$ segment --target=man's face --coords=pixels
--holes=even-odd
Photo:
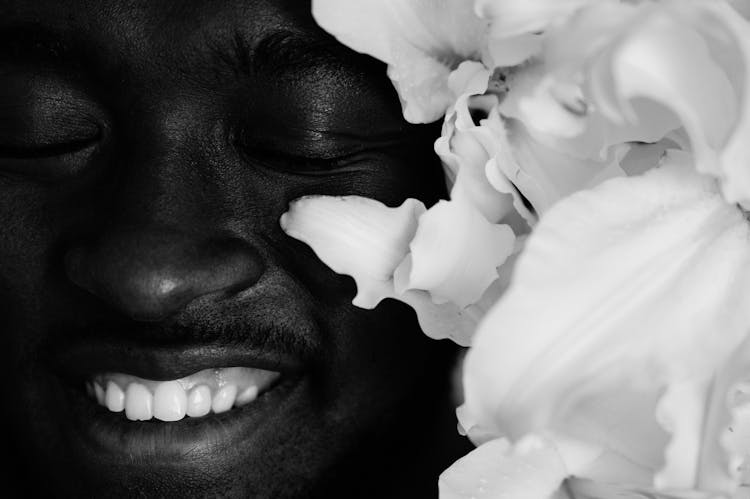
[[[328,270],[306,246],[284,235],[278,223],[291,200],[309,194],[367,196],[394,206],[411,196],[432,203],[441,192],[441,174],[430,149],[434,131],[406,125],[402,120],[399,103],[382,66],[339,45],[313,24],[309,2],[269,0],[202,2],[131,0],[1,0],[0,9],[0,301],[8,427],[29,476],[56,489],[96,494],[296,496],[343,470],[355,477],[416,456],[400,455],[438,409],[434,401],[453,349],[422,336],[409,309],[390,301],[369,312],[352,307],[353,281]],[[212,404],[223,387],[232,385],[247,398],[213,406],[206,415],[195,387],[208,387]],[[180,393],[162,400],[157,393],[176,379],[195,415],[179,418]],[[121,400],[115,388],[98,403],[96,390],[112,383],[124,392]],[[149,395],[127,393],[132,383],[147,388]],[[103,405],[120,403],[133,405],[118,413]],[[142,414],[162,410],[162,420]],[[176,410],[175,422],[162,421]]]

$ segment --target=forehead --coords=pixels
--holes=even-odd
[[[320,34],[310,14],[310,1],[301,0],[162,0],[4,0],[0,9],[3,24],[19,22],[48,25],[63,31],[77,30],[83,36],[90,35],[122,40],[127,45],[137,47],[147,40],[157,43],[189,43],[200,39],[208,32],[231,32],[239,31],[257,35],[276,29],[290,29]]]
[[[336,105],[346,109],[345,115],[357,122],[392,122],[401,126],[400,105],[381,65],[342,46],[317,26],[312,17],[310,1],[301,0],[2,0],[0,9],[0,68],[6,58],[16,59],[13,63],[55,68],[62,66],[62,73],[68,76],[73,68],[111,95],[132,95],[162,103],[198,96],[243,95],[245,100],[265,100],[280,102],[295,115],[300,107],[316,107],[307,113],[319,121],[328,121]],[[350,104],[335,104],[336,99]]]
[[[161,0],[157,2],[144,0],[6,0],[0,14],[0,27],[3,46],[26,43],[39,50],[51,47],[58,57],[63,57],[72,51],[98,56],[100,63],[115,66],[135,61],[143,67],[149,64],[166,66],[183,65],[199,62],[199,58],[211,52],[225,55],[235,49],[251,53],[270,39],[277,40],[282,33],[288,39],[303,41],[320,52],[333,50],[335,45],[315,24],[311,16],[309,2],[297,0],[233,0],[203,1]]]

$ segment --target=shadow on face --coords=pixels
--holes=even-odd
[[[123,496],[421,497],[435,495],[437,474],[464,450],[455,428],[447,387],[454,348],[421,335],[411,310],[389,301],[370,311],[353,308],[354,282],[327,269],[306,246],[285,236],[277,223],[292,199],[309,194],[369,196],[393,206],[412,196],[431,203],[444,194],[441,168],[431,150],[436,128],[407,125],[383,65],[345,49],[314,25],[307,2],[268,0],[205,2],[162,1],[4,0],[0,28],[0,283],[2,350],[13,400],[6,410],[5,432],[12,435],[19,482],[65,494]]]

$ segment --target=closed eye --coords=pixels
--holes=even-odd
[[[302,175],[329,175],[354,170],[363,159],[361,152],[337,156],[318,157],[298,154],[286,151],[237,143],[236,147],[249,162],[277,171]]]
[[[76,153],[94,146],[101,140],[101,131],[92,137],[83,139],[78,139],[62,143],[46,144],[35,146],[26,146],[6,145],[0,144],[0,158],[4,159],[21,160],[26,160],[50,158],[68,155]]]

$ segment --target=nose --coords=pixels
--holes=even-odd
[[[135,228],[111,233],[99,238],[92,243],[72,247],[65,255],[66,274],[71,281],[115,307],[135,320],[146,321],[160,321],[179,311],[192,301],[206,295],[235,293],[256,283],[264,272],[264,266],[258,251],[251,245],[240,239],[232,237],[203,237],[163,228]]]

